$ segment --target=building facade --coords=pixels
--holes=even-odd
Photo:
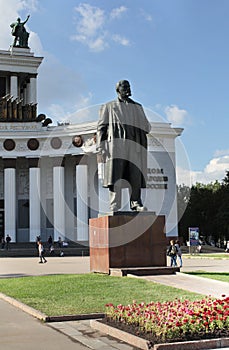
[[[56,242],[59,236],[63,239],[88,244],[88,220],[109,211],[108,189],[102,187],[103,164],[97,164],[95,137],[97,122],[52,126],[51,121],[42,114],[37,116],[37,81],[38,69],[43,57],[35,57],[29,48],[20,48],[14,47],[7,51],[0,50],[0,236],[10,235],[13,242],[33,242],[39,234],[44,241],[51,235]],[[169,123],[152,123],[152,128],[148,138],[148,171],[147,188],[142,190],[143,204],[158,215],[166,215],[166,235],[172,237],[177,237],[176,165],[175,160],[175,138],[183,133],[181,128],[172,128]],[[123,188],[123,210],[130,210],[127,191]]]

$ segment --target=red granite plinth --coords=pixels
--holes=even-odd
[[[148,212],[136,214],[125,212],[125,215],[117,213],[113,216],[103,216],[89,220],[90,250],[90,270],[94,272],[108,273],[111,268],[149,267],[157,266],[158,267],[166,266],[166,236],[164,231],[165,223],[165,216],[157,216],[153,213]]]

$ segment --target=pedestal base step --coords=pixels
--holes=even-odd
[[[112,276],[126,276],[129,274],[135,275],[138,276],[157,275],[161,275],[174,274],[177,272],[180,272],[180,268],[178,267],[170,267],[164,266],[160,267],[156,266],[157,267],[143,267],[115,268],[110,268],[109,270],[109,274]]]

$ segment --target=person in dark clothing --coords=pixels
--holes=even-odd
[[[178,251],[174,240],[171,240],[170,243],[170,245],[167,251],[167,255],[171,258],[170,264],[171,268],[172,266],[176,267],[177,265],[177,255]]]
[[[48,239],[48,248],[50,252],[51,250],[51,248],[53,244],[53,240],[51,234]]]
[[[10,234],[7,234],[6,239],[6,248],[8,251],[10,247],[8,246],[10,246],[11,238],[9,235]]]
[[[1,249],[3,250],[5,247],[5,242],[6,244],[4,237],[2,237],[1,242]]]

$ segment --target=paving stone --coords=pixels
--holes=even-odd
[[[89,319],[84,321],[74,321],[60,322],[50,323],[49,326],[55,329],[73,339],[94,350],[100,350],[104,349],[109,350],[133,350],[137,349],[115,338],[108,336],[103,333],[94,330],[90,327],[90,323]]]

